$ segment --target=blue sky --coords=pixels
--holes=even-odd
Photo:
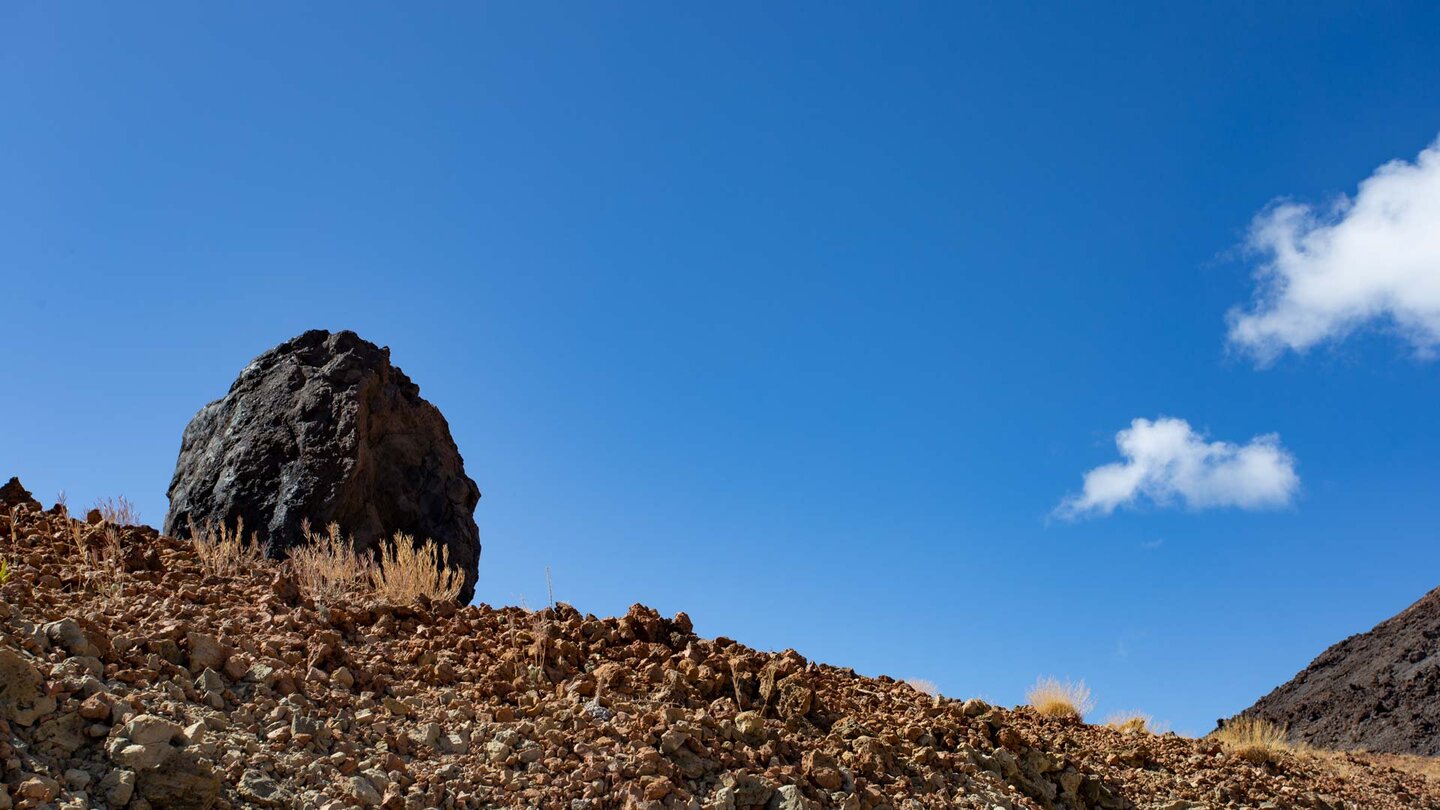
[[[1390,160],[1414,161],[1440,135],[1438,13],[1426,4],[1037,5],[1033,4],[444,4],[427,6],[13,3],[0,8],[0,330],[5,349],[0,466],[49,501],[63,488],[73,506],[123,492],[158,525],[183,425],[257,353],[308,328],[352,329],[385,346],[445,414],[481,492],[481,601],[544,603],[547,565],[559,598],[601,615],[641,602],[691,614],[699,630],[879,674],[932,679],[948,694],[1016,703],[1039,675],[1086,678],[1105,713],[1140,708],[1182,732],[1201,733],[1285,680],[1329,644],[1389,616],[1440,583],[1437,377],[1433,175],[1420,168],[1366,194],[1359,185]],[[1118,431],[1185,421],[1169,443],[1145,443],[1109,489],[1084,474],[1120,462]],[[1246,448],[1274,451],[1247,468]]]

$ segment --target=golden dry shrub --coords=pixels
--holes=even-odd
[[[1126,734],[1152,734],[1153,720],[1149,715],[1135,711],[1126,711],[1113,714],[1106,721],[1106,726]]]
[[[118,526],[129,526],[140,525],[140,518],[135,505],[122,495],[114,498],[107,498],[98,500],[93,508],[99,511],[102,521]]]
[[[102,602],[107,604],[118,597],[121,589],[120,581],[123,567],[120,533],[116,526],[109,523],[93,526],[71,520],[69,527],[70,536],[75,548],[75,569],[84,583],[84,589],[99,596]]]
[[[380,599],[395,604],[410,604],[423,596],[432,601],[453,601],[457,599],[462,585],[462,578],[458,571],[449,565],[448,552],[445,547],[428,539],[422,543],[417,543],[412,536],[397,532],[391,541],[379,545],[379,565],[371,571],[372,585]]]
[[[189,523],[189,531],[203,570],[211,576],[235,576],[253,570],[261,564],[264,558],[261,552],[258,540],[253,533],[247,542],[243,532],[243,517],[236,521],[234,531],[228,530],[222,523],[216,528],[207,521],[202,528],[197,526],[192,519]]]
[[[1234,755],[1253,764],[1263,764],[1274,760],[1277,753],[1292,749],[1287,728],[1258,717],[1243,716],[1232,720],[1211,734],[1212,738],[1221,743],[1224,748]]]
[[[1040,715],[1047,717],[1083,720],[1084,716],[1095,707],[1090,691],[1083,681],[1072,682],[1059,680],[1052,677],[1040,678],[1026,693],[1028,705]]]
[[[931,697],[939,696],[940,692],[938,687],[933,681],[923,678],[905,678],[904,683],[916,691],[924,695]]]
[[[357,553],[352,540],[342,535],[338,523],[329,524],[324,534],[311,531],[306,521],[301,528],[307,543],[290,551],[289,563],[297,584],[301,591],[316,601],[327,602],[353,601],[366,595],[371,583],[374,564],[368,557]]]

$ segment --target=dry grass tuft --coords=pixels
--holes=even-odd
[[[432,601],[455,601],[462,587],[462,576],[448,564],[448,552],[446,548],[429,540],[419,544],[409,535],[397,532],[389,543],[382,543],[379,547],[380,565],[371,571],[372,584],[378,596],[386,601],[397,604],[407,604],[417,601],[422,595]]]
[[[109,604],[120,596],[123,562],[119,532],[115,524],[106,524],[101,530],[79,522],[70,522],[70,533],[76,549],[77,570],[84,582],[86,590],[94,592],[104,604]]]
[[[1083,720],[1084,716],[1095,707],[1090,691],[1083,681],[1074,682],[1060,681],[1052,677],[1040,678],[1026,694],[1028,704],[1039,714],[1046,717],[1063,718]]]
[[[1137,735],[1154,733],[1153,718],[1149,715],[1139,712],[1126,711],[1113,714],[1107,719],[1105,725],[1122,733]]]
[[[904,683],[916,691],[927,696],[934,697],[938,696],[940,692],[938,687],[934,682],[927,679],[919,678],[905,678]]]
[[[350,538],[342,536],[338,524],[329,523],[325,534],[314,533],[307,522],[301,527],[308,544],[291,550],[289,562],[299,588],[313,599],[322,602],[352,601],[364,595],[370,586],[373,564],[371,560],[357,553]]]
[[[1433,781],[1440,781],[1440,757],[1431,757],[1402,754],[1370,754],[1369,756],[1381,764],[1405,772],[1422,776]],[[1332,764],[1342,771],[1353,770],[1353,752],[1322,752],[1312,751],[1312,753],[1327,755]]]
[[[1273,761],[1277,753],[1295,749],[1289,739],[1288,731],[1284,727],[1260,718],[1246,716],[1231,720],[1210,735],[1235,756],[1257,765]]]
[[[118,526],[135,526],[141,524],[139,514],[133,503],[122,495],[115,498],[109,498],[98,500],[93,508],[99,511],[102,519],[107,523]]]
[[[264,561],[258,540],[253,532],[247,543],[243,531],[243,519],[237,519],[235,529],[229,532],[223,524],[215,528],[207,521],[203,527],[197,527],[193,520],[189,522],[189,531],[203,570],[209,575],[230,577],[252,571]]]

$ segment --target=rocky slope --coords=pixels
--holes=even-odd
[[[668,618],[638,605],[620,619],[586,616],[565,605],[539,612],[456,605],[316,604],[297,591],[281,563],[266,562],[234,576],[206,575],[191,545],[144,528],[75,521],[9,491],[14,507],[0,505],[0,555],[9,565],[8,582],[0,587],[0,807],[567,808],[849,809],[984,808],[1440,808],[1440,792],[1426,778],[1363,756],[1275,755],[1256,765],[1208,741],[1120,732],[967,701],[931,698],[902,683],[807,661],[794,652],[762,653],[727,639],[698,638],[684,613]]]
[[[1350,637],[1329,648],[1290,681],[1274,690],[1242,714],[1261,717],[1288,727],[1294,737],[1316,746],[1432,756],[1440,754],[1440,619],[1440,588],[1368,632]]]

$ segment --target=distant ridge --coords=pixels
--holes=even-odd
[[[1241,713],[1289,726],[1292,739],[1323,747],[1435,756],[1440,754],[1440,588],[1435,589],[1398,614],[1365,633],[1354,635],[1330,647],[1296,676]]]

